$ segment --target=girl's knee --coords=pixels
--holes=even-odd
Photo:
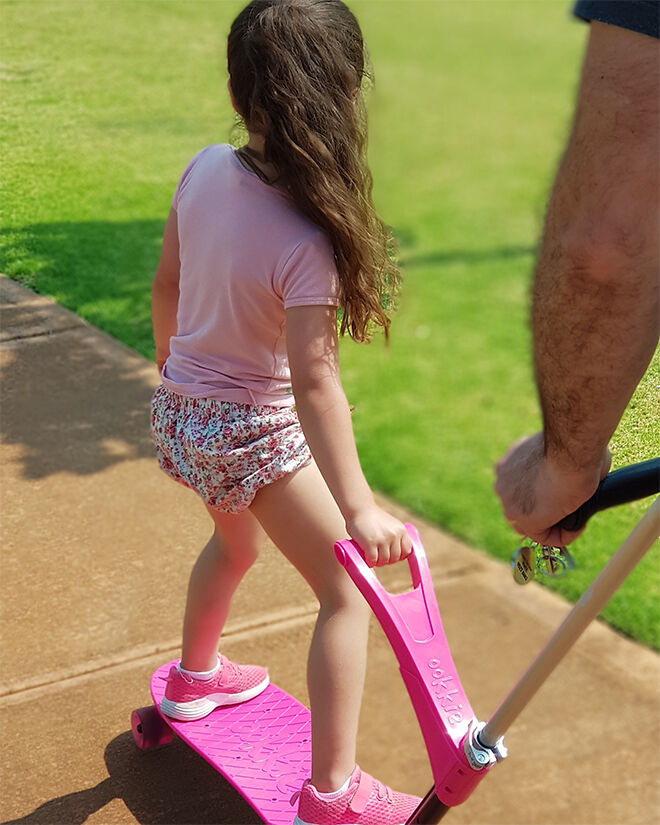
[[[350,614],[357,620],[369,618],[371,611],[366,601],[352,581],[348,581],[337,586],[321,587],[316,594],[320,607],[324,612]]]
[[[212,537],[212,541],[216,552],[221,560],[226,563],[237,569],[247,570],[252,566],[259,556],[260,550],[260,545],[256,542],[249,542],[245,541],[241,542],[230,541],[222,535],[220,531],[216,529]]]
[[[264,534],[255,517],[247,511],[237,514],[231,514],[216,510],[206,504],[207,510],[213,521],[214,531],[211,542],[218,555],[222,560],[238,570],[247,570],[257,559],[263,542]]]

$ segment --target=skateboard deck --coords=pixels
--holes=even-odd
[[[309,710],[272,683],[256,698],[240,704],[218,708],[203,719],[182,722],[163,716],[158,708],[166,686],[166,678],[175,660],[161,667],[152,676],[150,687],[155,706],[133,712],[133,729],[136,742],[142,747],[151,747],[169,740],[164,724],[217,770],[247,801],[268,825],[292,825],[298,806],[289,804],[292,795],[300,790],[311,771],[311,720]]]

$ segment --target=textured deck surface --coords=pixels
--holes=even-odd
[[[290,799],[310,774],[311,762],[311,727],[309,710],[283,691],[271,684],[261,695],[246,703],[218,709],[205,718],[195,721],[181,722],[167,720],[175,733],[219,771],[250,803],[268,825],[291,825],[298,807],[290,805]],[[150,690],[157,706],[165,690],[165,679],[173,662],[158,669],[152,677]]]

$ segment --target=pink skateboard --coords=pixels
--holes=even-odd
[[[476,720],[456,671],[444,633],[431,579],[429,567],[418,533],[413,526],[406,524],[414,549],[407,561],[412,577],[412,590],[394,595],[385,590],[353,541],[336,542],[335,554],[373,609],[396,655],[423,734],[433,773],[434,785],[406,825],[431,825],[439,822],[447,811],[465,800],[494,765],[507,755],[501,737],[571,646],[656,539],[660,522],[660,500],[657,501],[602,571],[487,723]],[[267,825],[292,825],[297,810],[289,801],[310,775],[311,724],[309,710],[272,684],[258,697],[242,704],[218,709],[199,721],[178,722],[163,716],[158,709],[171,662],[154,672],[150,688],[155,705],[132,712],[132,731],[138,747],[147,748],[169,743],[174,732],[204,758],[245,798]],[[596,511],[659,492],[660,459],[613,472],[603,481],[596,494],[580,510],[565,520],[567,529],[579,529]]]
[[[180,722],[162,715],[158,708],[165,689],[165,681],[171,666],[178,662],[171,662],[159,668],[152,676],[150,687],[155,705],[132,711],[132,731],[137,745],[143,749],[169,743],[175,733],[208,762],[239,792],[268,825],[292,825],[298,807],[290,804],[291,796],[299,790],[311,772],[311,722],[309,710],[272,683],[260,696],[242,704],[220,708],[200,720]]]

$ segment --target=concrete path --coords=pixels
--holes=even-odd
[[[62,308],[1,276],[3,320],[0,335],[2,381],[2,640],[0,820],[26,825],[218,823],[232,825],[259,822],[253,813],[206,764],[178,742],[158,751],[142,752],[133,746],[129,722],[131,709],[148,703],[148,675],[162,662],[177,655],[184,594],[191,565],[209,534],[209,519],[194,495],[169,481],[156,467],[148,434],[148,402],[158,379],[154,365]],[[464,805],[449,812],[445,822],[514,825],[649,825],[660,821],[660,657],[596,622],[505,737],[510,754]],[[417,524],[430,559],[437,595],[454,657],[475,712],[486,719],[568,611],[566,603],[535,584],[517,589],[505,567],[393,506],[394,511]],[[267,664],[274,681],[305,702],[305,656],[314,621],[315,604],[303,583],[272,546],[267,548],[239,591],[227,629],[223,650],[233,658]],[[361,724],[359,759],[364,769],[404,791],[423,794],[432,783],[425,749],[394,658],[375,620],[370,639],[370,665]],[[406,566],[384,570],[388,587],[407,588]]]

